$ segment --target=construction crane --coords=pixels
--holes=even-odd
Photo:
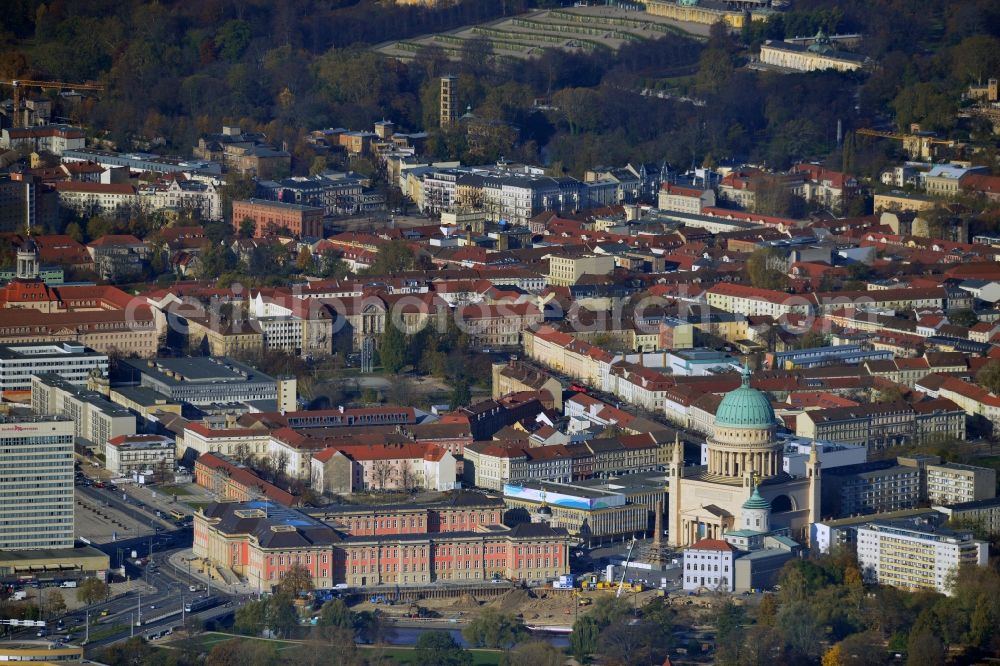
[[[21,107],[21,90],[28,88],[36,88],[43,89],[47,88],[101,91],[105,89],[102,84],[88,83],[75,83],[56,81],[45,81],[26,79],[15,79],[11,80],[0,80],[0,85],[12,86],[14,92],[13,97],[13,118],[16,125],[20,119]]]
[[[958,145],[957,141],[916,134],[910,134],[882,131],[869,128],[860,128],[855,131],[857,135],[897,140],[901,142],[905,151],[909,153],[925,159],[930,159],[932,145],[941,145],[953,148]]]
[[[637,540],[633,537],[632,541],[631,541],[617,590],[616,594],[616,598],[620,597],[623,591],[628,567],[631,560],[633,550]]]

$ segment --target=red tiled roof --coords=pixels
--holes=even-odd
[[[702,539],[689,546],[688,550],[706,550],[732,552],[736,549],[728,543],[724,541],[716,539]]]

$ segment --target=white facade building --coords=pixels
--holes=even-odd
[[[96,370],[102,377],[107,376],[109,357],[83,345],[71,342],[55,342],[51,343],[23,343],[0,345],[0,392],[19,391],[31,391],[31,376],[46,373],[55,373],[67,381],[75,385],[84,385],[92,371]]]
[[[683,591],[697,591],[703,589],[714,591],[731,591],[735,590],[734,565],[736,549],[725,541],[714,539],[700,539],[683,552]]]
[[[116,475],[125,476],[135,473],[141,474],[166,469],[172,473],[175,459],[175,441],[162,435],[121,435],[108,440],[106,450],[106,468]]]
[[[956,531],[919,525],[913,522],[873,522],[857,530],[857,551],[859,567],[870,572],[877,583],[907,589],[932,589],[944,594],[951,594],[951,575],[963,562],[983,567],[987,565],[988,543],[974,540],[971,531]]]

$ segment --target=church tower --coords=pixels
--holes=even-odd
[[[757,487],[755,486],[751,495],[741,508],[740,525],[740,529],[763,533],[770,533],[770,516],[771,506],[770,502],[761,496]]]
[[[35,242],[29,238],[16,252],[16,278],[22,280],[33,280],[38,278],[39,274],[39,255]]]
[[[669,467],[668,510],[668,541],[671,547],[679,547],[683,545],[681,524],[681,500],[683,468],[683,446],[680,441],[678,432],[675,436],[671,463]]]
[[[808,520],[810,524],[820,521],[821,487],[821,465],[815,440],[811,447],[806,469],[807,477],[809,481],[809,515]]]

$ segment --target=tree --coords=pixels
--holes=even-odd
[[[249,45],[252,37],[250,24],[242,20],[230,20],[222,26],[215,40],[215,47],[221,57],[231,62],[237,62]]]
[[[109,593],[109,587],[105,582],[97,578],[87,578],[79,583],[76,594],[78,601],[87,605],[91,605],[107,598]]]
[[[391,374],[398,374],[405,364],[407,344],[404,332],[393,322],[391,317],[387,317],[384,330],[382,334],[379,346],[379,355],[383,368]]]
[[[99,661],[106,664],[118,666],[143,666],[152,652],[152,648],[140,636],[113,644],[101,651]]]
[[[731,57],[725,50],[717,48],[708,48],[703,51],[699,59],[699,64],[696,76],[696,82],[699,90],[710,93],[717,92],[723,88],[732,77],[734,70]]]
[[[784,256],[777,250],[773,248],[763,248],[754,251],[747,261],[747,269],[752,286],[763,289],[782,290],[787,287],[788,279],[786,273],[786,261]]]
[[[565,661],[565,655],[559,650],[547,642],[541,641],[530,641],[518,645],[501,656],[500,666],[561,666]]]
[[[290,631],[298,625],[298,616],[293,604],[293,598],[284,592],[280,591],[267,599],[266,606],[266,620],[267,628],[275,634],[286,638]]]
[[[347,606],[342,599],[334,599],[323,604],[320,610],[320,615],[317,622],[318,626],[329,627],[337,627],[343,629],[348,629],[353,632],[356,620],[355,615]]]
[[[66,227],[64,231],[65,235],[80,243],[83,243],[83,232],[78,222],[70,222]]]
[[[525,635],[525,629],[522,623],[513,616],[501,613],[493,608],[486,608],[480,615],[473,620],[463,629],[462,634],[465,639],[474,646],[495,649],[509,649],[519,642]]]
[[[962,84],[971,83],[983,83],[990,77],[1000,73],[1000,40],[993,36],[982,34],[968,37],[951,49],[952,70],[954,78]]]
[[[821,666],[843,666],[844,663],[842,658],[843,648],[839,643],[830,647],[824,654],[821,662]]]
[[[303,247],[298,254],[296,260],[296,265],[299,271],[303,273],[310,273],[314,267],[313,256],[311,251],[307,248]]]
[[[570,636],[570,648],[574,656],[581,661],[598,650],[601,628],[599,623],[592,615],[588,614],[580,617],[574,622],[573,630]]]
[[[234,627],[237,632],[249,635],[260,635],[267,623],[268,600],[259,600],[246,603],[238,607],[235,612]]]
[[[469,382],[462,378],[453,382],[450,398],[450,405],[453,410],[459,407],[466,406],[471,402],[471,394]]]
[[[963,309],[949,315],[948,319],[950,323],[959,326],[970,328],[978,322],[978,318],[974,311],[970,309]]]
[[[304,593],[308,593],[314,589],[314,585],[311,573],[303,565],[296,563],[287,570],[281,580],[276,587],[276,593],[281,594],[285,594],[294,599]]]
[[[233,639],[218,644],[209,652],[205,659],[205,666],[266,666],[281,662],[275,643],[263,641],[245,641],[237,639]]]
[[[326,156],[322,155],[317,155],[311,164],[309,170],[309,176],[315,176],[324,173],[328,168],[328,160]]]
[[[907,666],[940,666],[945,663],[946,649],[940,638],[927,628],[918,629],[914,627],[907,642]]]
[[[778,605],[776,595],[769,593],[765,593],[762,597],[758,607],[757,618],[757,625],[766,626],[770,627],[775,625],[778,609]]]
[[[371,266],[366,272],[370,275],[390,275],[413,268],[414,262],[414,253],[409,244],[402,240],[397,239],[389,242],[379,247],[375,260]]]
[[[1000,361],[992,360],[981,368],[976,377],[976,383],[985,389],[996,395],[1000,392]]]
[[[727,595],[721,595],[714,601],[712,612],[717,630],[716,642],[717,646],[717,663],[724,664],[736,664],[739,658],[740,647],[743,641],[743,623],[745,618],[742,607],[736,606],[731,597]]]
[[[589,615],[595,619],[601,628],[605,627],[613,623],[621,620],[625,617],[630,614],[632,610],[627,600],[619,597],[611,596],[601,596],[595,603],[593,609]]]
[[[66,603],[61,591],[57,589],[50,589],[45,591],[43,603],[49,614],[54,615],[59,615],[66,611]]]
[[[471,666],[473,661],[470,653],[459,645],[448,633],[440,631],[433,631],[422,634],[416,642],[412,663],[416,666]]]
[[[799,349],[809,349],[826,346],[828,341],[826,336],[818,332],[809,330],[799,338],[797,345]]]
[[[253,238],[256,234],[257,224],[251,217],[246,217],[239,223],[239,235],[241,238],[248,239]]]

